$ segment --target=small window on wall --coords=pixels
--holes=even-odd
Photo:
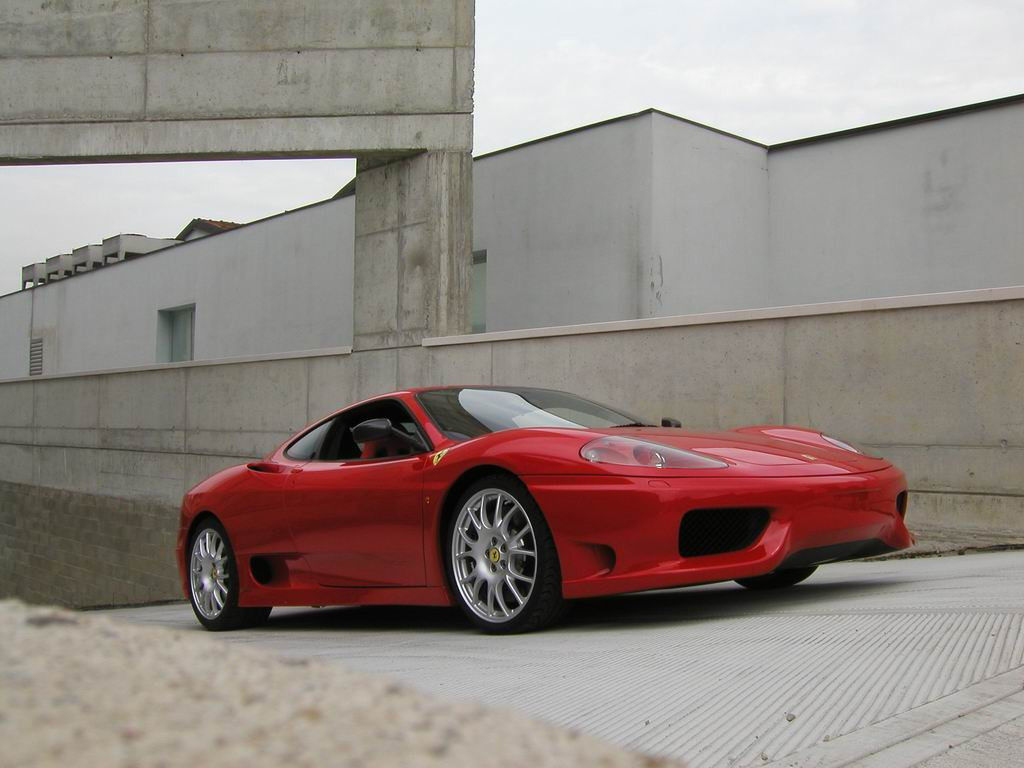
[[[158,311],[157,344],[156,362],[167,363],[189,361],[193,360],[194,325],[195,305],[180,307]]]
[[[470,281],[470,324],[472,333],[486,332],[486,291],[487,269],[487,250],[473,251]]]

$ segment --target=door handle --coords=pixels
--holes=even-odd
[[[280,474],[297,473],[302,472],[302,467],[293,467],[273,462],[261,462],[251,462],[246,465],[249,470],[256,472],[274,474]]]

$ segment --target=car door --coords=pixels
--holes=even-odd
[[[383,587],[424,585],[425,581],[423,550],[423,475],[428,453],[415,455],[366,459],[358,458],[328,458],[306,462],[301,472],[293,474],[287,497],[287,514],[292,535],[298,551],[304,555],[315,578],[323,585],[343,587],[374,586]],[[342,414],[339,429],[349,429]]]

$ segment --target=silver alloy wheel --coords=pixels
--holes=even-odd
[[[457,587],[464,601],[474,614],[489,622],[503,623],[517,616],[527,604],[533,589],[537,571],[537,547],[532,525],[522,505],[509,493],[496,487],[475,493],[459,511],[452,535],[451,550],[452,570]]]
[[[206,528],[199,533],[193,544],[190,560],[190,581],[193,603],[202,616],[209,620],[216,619],[224,609],[228,596],[228,584],[229,576],[225,542],[217,531],[211,528]]]

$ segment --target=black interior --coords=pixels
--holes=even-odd
[[[419,439],[423,445],[429,446],[424,434],[404,405],[394,400],[383,400],[366,404],[342,413],[331,421],[313,428],[292,443],[286,451],[287,457],[299,460],[336,461],[359,460],[363,458],[364,446],[352,437],[352,428],[368,419],[387,418],[396,431]],[[374,459],[410,455],[420,452],[410,444],[397,439],[385,454],[368,457]]]

